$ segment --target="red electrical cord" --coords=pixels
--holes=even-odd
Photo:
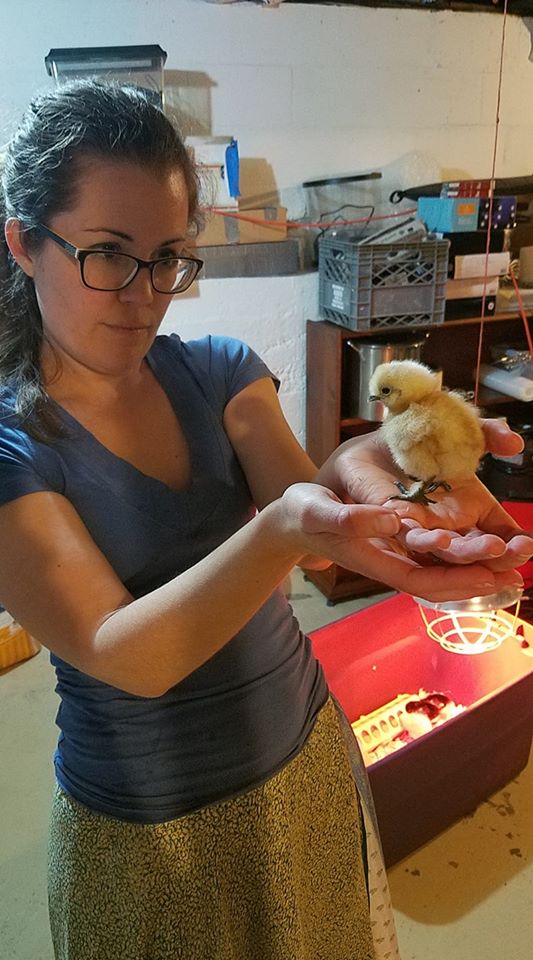
[[[307,221],[266,219],[252,216],[239,212],[216,207],[202,208],[207,212],[265,226],[278,227],[286,227],[290,229],[303,228],[324,229],[332,227],[342,227],[350,225],[409,216],[417,212],[415,207],[397,212],[354,219],[341,219],[331,222],[313,222]]]
[[[508,0],[504,1],[498,82],[496,106],[495,127],[491,174],[489,193],[489,202],[484,275],[484,284],[481,309],[480,327],[475,375],[474,401],[476,405],[478,401],[480,371],[484,328],[486,297],[486,288],[488,277],[488,266],[490,247],[495,180],[495,173],[497,154],[503,72],[504,55]],[[522,314],[526,327],[525,314]]]
[[[512,269],[511,269],[510,274],[517,298],[520,315],[523,321],[528,348],[530,355],[533,360],[533,342],[529,328],[529,325],[522,299],[518,285]]]

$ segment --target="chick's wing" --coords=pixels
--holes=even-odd
[[[425,480],[436,478],[443,480],[472,475],[475,471],[484,448],[483,436],[477,412],[458,395],[440,392],[427,400],[412,404],[402,414],[386,419],[383,424],[383,436],[396,462],[406,474]]]
[[[432,453],[432,449],[435,445],[434,428],[434,419],[430,410],[426,405],[419,403],[414,403],[405,412],[393,417],[387,417],[382,426],[383,436],[396,463],[409,476],[426,480],[436,476],[438,464]]]
[[[478,410],[458,393],[452,392],[442,392],[437,397],[433,407],[433,428],[432,435],[438,445],[438,456],[440,467],[440,478],[445,479],[468,478],[474,474],[485,448],[485,443]]]

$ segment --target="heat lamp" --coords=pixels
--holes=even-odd
[[[446,651],[463,655],[473,655],[495,650],[509,637],[515,635],[523,586],[511,585],[491,595],[474,597],[464,600],[443,601],[436,603],[415,597],[429,637],[437,642]],[[514,613],[506,614],[504,609],[514,607]]]

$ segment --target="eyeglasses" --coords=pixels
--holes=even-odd
[[[42,224],[36,224],[34,229],[54,241],[79,262],[81,279],[84,285],[91,289],[103,291],[115,291],[123,289],[131,283],[141,269],[147,268],[150,272],[152,286],[157,292],[167,294],[182,293],[189,288],[197,276],[203,265],[203,261],[192,257],[166,257],[148,261],[126,254],[104,249],[79,249]]]

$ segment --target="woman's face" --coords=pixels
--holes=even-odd
[[[46,339],[61,360],[61,367],[65,374],[82,366],[98,373],[120,376],[138,368],[152,343],[171,300],[171,296],[157,292],[152,288],[149,270],[141,269],[128,287],[118,291],[106,292],[89,289],[82,283],[78,262],[51,239],[46,239],[32,257],[32,271]],[[52,217],[45,225],[78,248],[104,248],[134,255],[145,260],[181,254],[184,247],[188,222],[188,196],[183,174],[177,169],[159,175],[134,163],[96,160],[84,161],[80,178],[76,205],[70,210]],[[50,348],[45,341],[42,356],[43,370],[55,368]]]

